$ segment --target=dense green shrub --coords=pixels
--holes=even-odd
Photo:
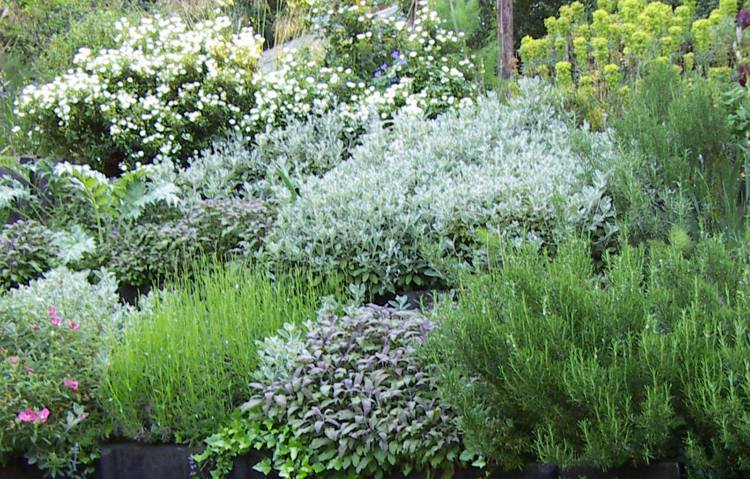
[[[115,278],[110,274],[98,275],[98,284],[92,285],[87,280],[88,272],[73,273],[65,269],[57,269],[28,285],[0,295],[0,393],[3,399],[0,403],[0,464],[21,455],[30,462],[59,477],[75,477],[93,469],[93,461],[98,453],[97,442],[107,435],[107,421],[95,402],[108,352],[130,313],[118,304]]]
[[[518,467],[531,460],[564,465],[591,464],[605,467],[645,463],[668,457],[683,458],[695,477],[745,477],[750,466],[747,445],[750,437],[742,425],[750,418],[750,370],[745,359],[750,352],[750,337],[746,325],[750,305],[748,251],[732,252],[718,239],[704,239],[694,245],[684,231],[674,230],[670,245],[651,243],[648,248],[626,246],[619,256],[606,256],[603,274],[598,273],[586,242],[572,239],[560,245],[554,258],[530,246],[501,249],[497,256],[498,268],[487,274],[465,278],[456,304],[442,303],[437,307],[438,329],[430,346],[443,373],[445,398],[458,408],[468,443],[505,467]]]
[[[126,17],[135,22],[143,12],[137,9],[119,8],[98,8],[91,11],[70,26],[67,30],[56,33],[49,38],[44,48],[31,66],[31,74],[39,81],[47,81],[64,72],[72,66],[75,55],[80,49],[85,47],[93,51],[115,48],[116,44],[116,24],[121,18]]]
[[[227,266],[203,261],[193,267],[194,280],[183,277],[168,284],[167,291],[153,298],[150,308],[113,351],[108,369],[102,403],[110,412],[118,431],[127,437],[143,440],[197,442],[213,432],[246,397],[248,384],[258,360],[256,341],[274,332],[286,322],[297,323],[314,318],[321,297],[332,292],[323,286],[315,286],[311,278],[301,274],[279,274],[275,276],[248,265],[234,264]]]
[[[52,233],[40,224],[34,221],[19,221],[12,224],[4,226],[0,232],[0,291],[26,283],[30,280],[39,277],[50,268],[57,258],[52,246],[53,238]]]
[[[626,96],[622,110],[613,115],[610,121],[617,138],[629,154],[640,157],[641,166],[630,165],[632,171],[624,173],[640,176],[644,187],[650,190],[645,200],[653,203],[652,212],[635,212],[632,219],[637,223],[648,221],[649,217],[663,216],[666,224],[677,223],[695,232],[701,229],[741,234],[742,213],[740,209],[742,189],[741,175],[743,164],[737,138],[732,128],[730,113],[719,97],[716,82],[699,78],[684,78],[667,66],[657,66]],[[676,211],[667,203],[675,196],[682,197],[687,206]],[[632,231],[640,237],[663,233],[668,227],[650,233]]]
[[[369,305],[342,317],[323,313],[303,334],[299,329],[287,328],[281,338],[268,338],[260,352],[260,363],[251,385],[253,397],[242,406],[243,414],[234,418],[227,427],[207,440],[208,450],[198,459],[215,461],[215,474],[228,472],[232,457],[255,448],[272,450],[273,456],[254,467],[267,474],[273,468],[283,477],[382,477],[390,471],[402,471],[407,476],[412,471],[450,474],[462,453],[461,441],[452,411],[438,400],[436,385],[429,370],[415,352],[432,328],[432,323],[416,313]]]
[[[200,255],[215,255],[221,258],[246,255],[256,250],[271,221],[268,210],[260,203],[254,200],[237,198],[218,198],[199,202],[182,210],[177,218],[156,222],[143,222],[114,228],[106,239],[101,252],[105,265],[115,273],[119,281],[134,286],[142,286],[161,281],[170,275],[183,270],[190,261]]]
[[[19,56],[35,57],[44,53],[45,48],[52,37],[66,32],[79,20],[98,8],[106,8],[108,2],[100,0],[28,0],[9,0],[0,5],[3,14],[0,18],[0,44],[12,46],[13,52]]]
[[[476,229],[494,227],[509,236],[547,238],[554,229],[579,226],[606,237],[613,233],[606,180],[595,168],[608,168],[616,157],[608,138],[574,129],[555,109],[555,96],[538,82],[523,82],[523,93],[504,105],[495,95],[482,99],[478,106],[443,115],[432,122],[412,117],[398,117],[390,129],[377,127],[352,154],[352,158],[320,177],[311,177],[299,185],[299,194],[280,206],[279,215],[267,243],[271,259],[283,263],[302,264],[324,274],[341,271],[349,282],[365,284],[374,293],[424,285],[437,274],[423,248],[424,244],[437,245],[442,254],[467,259],[473,254]],[[581,145],[587,145],[588,153],[581,152]]]

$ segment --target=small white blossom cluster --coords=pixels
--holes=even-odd
[[[376,293],[417,286],[435,273],[423,245],[436,245],[447,255],[468,258],[474,255],[475,235],[478,228],[491,228],[511,237],[549,237],[557,228],[598,226],[611,215],[605,176],[592,173],[589,161],[577,152],[574,137],[588,138],[602,166],[611,165],[616,156],[609,138],[584,132],[580,135],[560,117],[540,82],[524,82],[521,95],[505,105],[494,95],[483,99],[477,105],[427,121],[408,116],[395,117],[391,129],[380,128],[365,136],[362,145],[353,151],[351,159],[336,166],[325,175],[308,177],[299,187],[298,197],[281,205],[276,225],[266,245],[273,259],[281,263],[303,265],[323,273],[343,272],[349,282],[364,284]]]
[[[132,161],[189,154],[203,146],[216,129],[238,122],[249,108],[253,96],[252,73],[262,52],[262,39],[249,28],[233,35],[231,21],[226,17],[203,21],[191,28],[179,18],[157,17],[145,17],[139,24],[131,25],[124,19],[116,24],[118,47],[95,53],[82,48],[74,59],[74,68],[47,84],[25,88],[16,105],[17,115],[28,127],[27,134],[33,144],[49,144],[53,151],[61,149],[99,157],[83,159],[94,164],[112,155]]]
[[[377,15],[374,5],[360,2],[355,5],[337,7],[323,13],[314,10],[313,30],[327,41],[327,56],[324,67],[314,60],[304,60],[298,52],[289,52],[280,58],[279,68],[269,73],[256,75],[255,105],[243,119],[242,128],[245,133],[263,131],[283,124],[291,118],[301,119],[335,109],[345,118],[359,124],[376,110],[382,118],[388,118],[400,111],[413,115],[434,114],[450,108],[470,104],[476,92],[466,74],[472,67],[471,62],[460,54],[460,43],[457,35],[440,27],[438,14],[425,3],[419,3],[413,27],[400,17]],[[382,59],[374,69],[350,61],[350,51],[360,48],[368,50],[378,50]],[[387,61],[387,71],[378,71]]]
[[[355,89],[345,102],[351,111],[351,105],[377,109],[383,118],[394,115],[398,110],[409,113],[433,115],[449,108],[469,104],[476,93],[468,75],[474,66],[462,52],[460,36],[441,27],[439,15],[424,1],[418,2],[412,26],[402,16],[378,14],[374,6],[365,0],[352,5],[342,5],[314,18],[314,29],[329,42],[328,64],[333,65],[344,65],[354,69],[359,78]],[[364,57],[368,58],[369,64],[359,61]]]

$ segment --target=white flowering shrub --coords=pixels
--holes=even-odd
[[[380,128],[367,135],[350,158],[321,177],[310,177],[299,186],[299,195],[281,205],[277,222],[267,244],[270,257],[277,262],[306,266],[322,273],[341,272],[350,283],[366,284],[374,294],[422,285],[436,275],[425,245],[438,245],[442,252],[466,258],[473,253],[477,229],[492,228],[516,237],[535,236],[544,241],[555,229],[572,226],[594,229],[605,226],[611,215],[604,174],[593,172],[588,154],[579,153],[577,145],[584,136],[601,166],[615,158],[613,147],[607,138],[577,130],[558,115],[548,92],[537,82],[523,81],[522,94],[503,105],[494,95],[482,99],[480,104],[428,121],[408,116],[397,117],[391,129]]]
[[[150,161],[159,157],[183,158],[205,146],[219,129],[240,123],[253,102],[252,73],[262,52],[262,41],[249,27],[233,35],[231,21],[225,17],[199,22],[191,28],[179,18],[157,17],[142,19],[140,24],[131,25],[124,19],[117,24],[116,48],[94,53],[87,49],[81,49],[74,60],[74,68],[47,84],[26,87],[15,105],[20,124],[15,128],[26,134],[31,145],[41,150],[76,155],[78,160],[114,174],[120,162]]]
[[[291,119],[304,119],[315,113],[336,109],[346,118],[361,124],[375,110],[385,119],[402,110],[415,114],[425,113],[432,116],[449,108],[468,103],[476,96],[476,87],[471,80],[474,67],[464,54],[457,34],[441,27],[438,15],[424,2],[418,4],[413,26],[401,15],[378,15],[376,4],[364,1],[353,5],[345,3],[325,11],[313,10],[311,28],[318,37],[324,39],[323,59],[318,59],[312,49],[280,57],[280,66],[274,71],[257,75],[254,83],[256,88],[254,105],[242,122],[253,126],[256,131],[286,124]]]
[[[438,13],[430,7],[429,2],[421,0],[416,3],[412,24],[403,15],[380,15],[371,2],[364,1],[353,4],[340,4],[325,12],[316,11],[312,27],[327,42],[325,65],[332,68],[349,68],[358,79],[352,85],[365,85],[365,91],[355,93],[351,100],[376,107],[384,118],[402,108],[415,113],[426,113],[431,116],[468,101],[476,92],[472,78],[477,69],[467,58],[458,34],[442,27]]]
[[[19,123],[15,128],[35,150],[71,156],[111,175],[117,174],[119,165],[158,160],[182,161],[206,146],[219,134],[230,132],[252,138],[256,134],[335,109],[351,123],[361,123],[376,110],[384,119],[401,110],[432,116],[448,108],[470,102],[477,91],[470,80],[473,67],[461,50],[457,35],[440,27],[437,14],[420,2],[412,26],[401,15],[385,16],[374,13],[375,5],[363,3],[315,13],[312,28],[324,41],[324,54],[315,58],[309,50],[283,55],[277,69],[261,73],[255,71],[262,52],[262,40],[249,27],[234,35],[228,18],[222,17],[197,23],[191,28],[178,18],[146,18],[134,26],[123,20],[117,23],[116,48],[95,52],[82,48],[74,60],[74,68],[47,84],[27,86],[15,105]]]

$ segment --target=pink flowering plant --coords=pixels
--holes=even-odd
[[[75,273],[60,268],[25,287],[0,295],[0,432],[0,464],[22,455],[29,463],[35,463],[53,477],[81,477],[90,471],[97,454],[97,441],[108,433],[107,419],[95,405],[103,366],[116,332],[121,329],[128,310],[118,304],[115,280],[111,274],[102,273],[97,285],[89,284],[86,272]]]

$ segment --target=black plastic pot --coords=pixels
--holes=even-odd
[[[138,301],[141,296],[145,296],[149,293],[153,286],[148,285],[139,287],[127,284],[121,284],[118,288],[118,293],[122,302],[128,304],[132,305],[136,305]]]
[[[133,442],[102,445],[100,458],[97,462],[94,479],[191,479],[198,471],[190,456],[200,449],[171,445],[149,445]],[[492,479],[680,479],[680,468],[677,462],[661,462],[648,466],[612,469],[608,471],[589,467],[572,468],[560,471],[557,466],[538,464],[532,464],[522,471],[509,472],[493,471],[487,478]],[[252,467],[264,458],[261,453],[253,453],[236,459],[228,479],[278,479],[277,475],[264,476]],[[0,479],[42,479],[42,473],[33,467],[18,462],[0,469]],[[453,479],[479,479],[485,477],[483,472],[475,468],[456,472]],[[425,475],[415,474],[405,477],[400,474],[395,474],[385,479],[425,479]]]
[[[34,466],[28,465],[25,461],[19,460],[12,462],[6,466],[0,468],[0,478],[5,479],[43,479],[43,473]]]
[[[680,465],[676,462],[670,462],[664,461],[647,466],[633,467],[623,467],[612,469],[606,471],[592,467],[578,467],[565,469],[560,472],[559,479],[577,479],[581,478],[592,479],[679,479],[681,476]]]

